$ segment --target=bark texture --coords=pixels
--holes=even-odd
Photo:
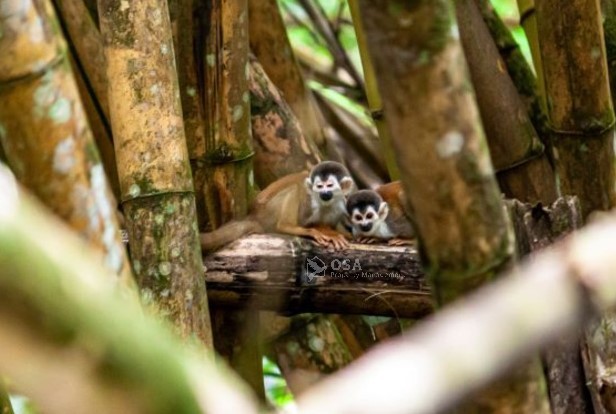
[[[508,220],[502,206],[472,90],[470,86],[461,45],[452,34],[456,32],[453,10],[447,2],[441,0],[408,5],[398,2],[388,6],[385,2],[360,2],[384,105],[406,192],[415,211],[420,238],[426,258],[425,264],[434,282],[438,302],[445,303],[486,281],[512,258],[513,246]],[[406,25],[409,20],[418,21],[417,25]],[[410,130],[414,132],[412,141],[407,138]]]
[[[274,310],[286,313],[352,313],[419,318],[430,313],[433,307],[427,280],[424,276],[416,249],[405,247],[391,247],[380,245],[351,245],[342,258],[339,253],[323,249],[304,239],[270,235],[254,235],[243,238],[223,249],[204,257],[204,263],[208,270],[206,276],[209,297],[212,304],[219,307]],[[328,267],[322,277],[307,278],[307,260],[316,257]]]
[[[528,115],[527,109],[509,75],[503,61],[478,8],[475,0],[456,0],[456,14],[460,30],[460,38],[470,70],[470,75],[474,88],[478,106],[495,170],[500,171],[521,164],[543,152],[543,146]]]
[[[127,225],[134,271],[145,299],[156,304],[161,314],[169,317],[184,338],[195,336],[208,346],[212,343],[205,283],[200,276],[202,269],[193,186],[183,125],[179,90],[175,68],[170,22],[166,1],[152,0],[130,3],[118,0],[99,0],[99,7],[101,31],[104,39],[109,83],[108,91],[123,205],[128,221]]]
[[[249,79],[252,133],[255,150],[255,159],[254,166],[256,183],[259,187],[264,188],[277,179],[285,175],[297,172],[309,170],[322,160],[318,148],[305,134],[299,119],[295,115],[285,98],[271,80],[255,57],[251,55],[250,62],[250,74]]]
[[[554,133],[552,141],[556,170],[559,175],[562,194],[575,195],[579,197],[584,217],[596,210],[608,210],[613,207],[616,200],[614,184],[616,178],[614,160],[614,113],[611,100],[599,2],[595,0],[574,0],[564,3],[557,0],[547,0],[537,3],[538,32],[541,38],[540,44],[549,106],[549,120]]]
[[[101,251],[104,264],[119,276],[123,284],[132,286],[132,275],[125,251],[121,241],[116,211],[116,202],[112,194],[80,100],[78,91],[67,57],[65,45],[51,5],[47,2],[24,1],[20,3],[8,1],[0,13],[0,26],[3,34],[0,38],[0,52],[4,57],[0,63],[0,138],[8,161],[19,180],[34,193],[51,209],[74,228],[87,242]]]
[[[286,29],[276,0],[249,0],[249,35],[250,47],[272,82],[279,89],[298,120],[301,126],[309,145],[316,145],[321,148],[326,144],[322,126],[318,116],[318,111],[310,91],[306,85],[301,71],[290,44]]]
[[[360,4],[371,51],[404,187],[414,212],[421,249],[438,304],[447,303],[486,282],[510,265],[514,256],[514,240],[509,221],[502,205],[472,89],[470,84],[453,14],[453,4],[444,0],[427,2],[379,1],[362,0]],[[472,403],[460,409],[466,413],[499,413],[514,412],[534,414],[549,412],[549,405],[544,391],[543,375],[537,362],[518,366],[507,379],[494,384],[473,398]],[[407,140],[408,131],[413,131],[413,141]]]

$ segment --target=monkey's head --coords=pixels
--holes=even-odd
[[[371,236],[386,219],[389,212],[389,206],[378,193],[372,190],[361,190],[349,196],[347,200],[346,207],[349,220],[353,228],[354,235],[363,236]]]
[[[342,200],[355,189],[355,184],[348,171],[342,164],[332,161],[324,161],[315,166],[306,180],[305,184],[309,192],[316,196],[321,204],[329,204],[337,200]]]

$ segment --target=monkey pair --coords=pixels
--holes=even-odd
[[[400,183],[393,183],[380,187],[380,193],[369,190],[356,191],[356,186],[348,171],[342,164],[331,161],[325,161],[314,167],[310,173],[305,172],[288,175],[272,183],[257,195],[248,216],[242,220],[229,223],[214,231],[201,234],[201,244],[204,251],[212,251],[244,235],[252,233],[280,233],[312,238],[318,245],[340,249],[348,246],[346,227],[350,227],[353,236],[364,242],[371,242],[377,239],[397,239],[408,234],[399,231],[404,209],[389,207],[390,200],[399,205],[402,196]]]

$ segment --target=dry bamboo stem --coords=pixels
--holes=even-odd
[[[30,0],[23,2],[5,1],[0,15],[0,53],[6,57],[0,60],[0,138],[8,161],[20,181],[32,191],[49,207],[72,226],[89,243],[96,247],[103,253],[106,266],[119,275],[123,284],[132,286],[132,275],[120,234],[116,212],[116,202],[113,197],[82,106],[56,19],[49,2],[36,2]]]
[[[185,338],[196,337],[209,347],[212,342],[207,300],[199,245],[194,193],[184,132],[170,24],[166,0],[150,0],[130,3],[119,0],[99,0],[99,7],[101,31],[104,39],[109,85],[109,101],[123,205],[127,223],[133,267],[145,301],[154,304],[160,313],[172,320],[180,334]]]

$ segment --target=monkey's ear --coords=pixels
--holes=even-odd
[[[354,186],[354,182],[352,178],[348,177],[343,177],[340,183],[340,186],[342,191],[345,196],[347,195],[353,190]]]
[[[307,177],[304,182],[306,187],[308,190],[312,190],[312,182],[310,177]]]
[[[380,205],[379,207],[378,214],[380,219],[384,220],[387,216],[389,212],[389,210],[388,203],[383,201]]]

